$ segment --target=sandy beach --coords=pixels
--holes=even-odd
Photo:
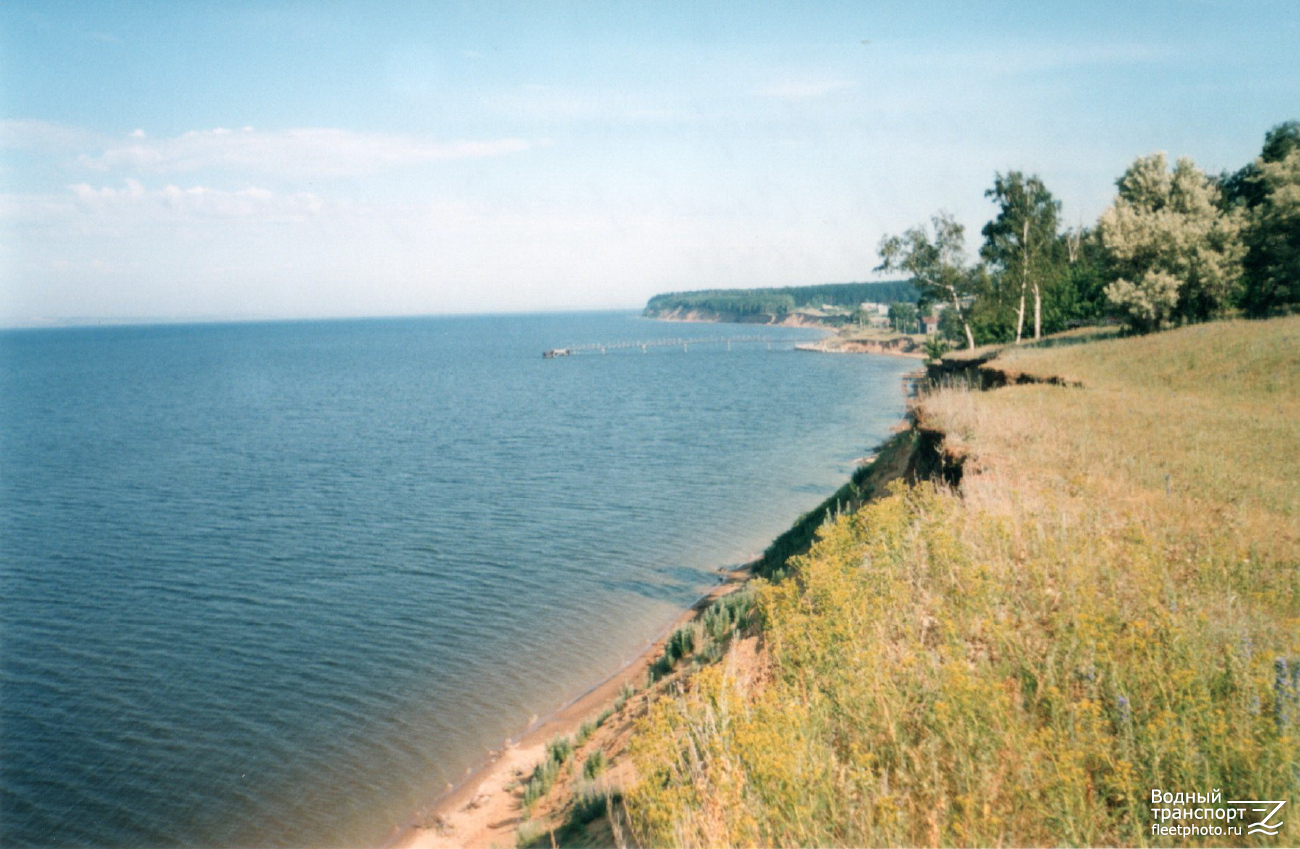
[[[572,700],[557,712],[540,720],[507,741],[461,783],[423,809],[414,813],[406,825],[384,844],[383,849],[485,849],[515,845],[515,831],[524,820],[520,786],[545,755],[547,740],[574,734],[583,723],[612,708],[626,684],[641,690],[650,664],[663,653],[664,644],[674,630],[700,617],[715,600],[739,589],[752,577],[751,565],[720,573],[720,583],[664,628],[657,639],[647,645],[637,657],[594,688]],[[640,691],[621,712],[594,734],[606,743],[626,737],[636,713],[634,706],[645,698]]]

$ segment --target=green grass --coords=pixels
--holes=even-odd
[[[748,625],[753,605],[753,595],[746,587],[717,599],[711,604],[698,622],[692,622],[675,630],[666,642],[662,654],[649,666],[647,674],[648,683],[652,685],[674,671],[683,660],[691,658],[697,665],[714,662],[719,659],[732,635]],[[616,708],[622,705],[616,701]]]
[[[524,785],[522,797],[522,804],[525,811],[530,811],[535,803],[549,792],[559,777],[564,764],[574,753],[574,742],[567,737],[557,737],[546,743],[546,756],[536,767]]]
[[[586,784],[578,789],[574,796],[573,803],[566,825],[568,829],[579,828],[588,824],[605,815],[611,801],[618,802],[618,796],[605,788],[590,784]]]
[[[605,769],[607,765],[607,758],[602,750],[597,749],[585,761],[582,773],[585,779],[592,780],[598,777]]]
[[[613,704],[613,711],[617,712],[621,711],[628,701],[638,690],[630,683],[625,683],[620,688],[619,693]]]
[[[1300,656],[1300,319],[1201,325],[1154,336],[1005,351],[1003,363],[1020,372],[1080,381],[1082,388],[1037,384],[980,392],[945,390],[923,399],[920,418],[947,434],[945,449],[965,459],[959,492],[925,483],[901,485],[861,509],[822,522],[811,550],[790,558],[791,580],[758,583],[754,604],[768,675],[736,675],[726,662],[704,667],[679,689],[654,699],[630,747],[640,780],[624,796],[629,826],[642,845],[1294,845],[1300,824],[1289,821],[1277,837],[1164,837],[1151,834],[1150,790],[1223,792],[1225,799],[1290,799],[1300,796],[1300,705],[1290,673]]]
[[[537,845],[549,845],[548,837],[550,832],[545,823],[530,819],[522,823],[516,831],[516,846],[522,849]]]

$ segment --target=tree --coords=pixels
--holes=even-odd
[[[1288,121],[1274,127],[1266,133],[1260,157],[1232,174],[1223,174],[1220,179],[1223,202],[1226,207],[1237,206],[1255,207],[1264,200],[1264,189],[1259,179],[1263,163],[1283,161],[1294,150],[1300,147],[1300,122]]]
[[[1054,273],[1054,249],[1056,245],[1060,205],[1037,176],[1025,177],[1020,171],[1010,171],[1005,176],[996,172],[994,186],[984,193],[1000,207],[997,217],[985,225],[981,232],[985,239],[979,254],[1003,275],[1015,279],[1020,290],[1016,319],[1015,341],[1019,343],[1023,335],[1027,290],[1032,290],[1034,303],[1034,339],[1042,338],[1043,290],[1047,281]]]
[[[881,262],[876,271],[903,271],[912,274],[914,284],[921,291],[923,299],[927,297],[950,302],[957,317],[962,323],[968,346],[973,349],[975,341],[961,303],[969,293],[970,277],[965,267],[964,246],[964,227],[956,221],[950,213],[941,211],[930,219],[934,232],[933,239],[924,224],[909,229],[902,234],[882,238],[878,250]]]
[[[1266,162],[1279,162],[1289,157],[1291,153],[1300,147],[1300,121],[1293,120],[1279,124],[1266,133],[1265,140],[1260,158]]]
[[[982,343],[1009,343],[1015,338],[1017,319],[1016,301],[1019,295],[1018,282],[1009,275],[991,273],[987,263],[980,263],[971,270],[971,290],[974,296],[967,315],[973,334]],[[961,330],[958,326],[957,332],[960,337]]]
[[[1243,238],[1245,245],[1242,306],[1249,315],[1262,316],[1288,305],[1300,304],[1300,122],[1290,121],[1272,128],[1266,135],[1260,157],[1224,180],[1224,193],[1230,205],[1243,208],[1246,220]]]
[[[964,325],[951,309],[941,309],[938,314],[938,323],[936,336],[944,340],[948,340],[959,344],[963,337]]]
[[[1281,307],[1300,304],[1300,148],[1294,148],[1283,160],[1272,162],[1260,160],[1258,182],[1263,191],[1261,202],[1248,211],[1248,225],[1245,236],[1247,251],[1244,262],[1245,280],[1242,304],[1249,315],[1264,316]]]
[[[917,317],[918,312],[915,305],[907,302],[896,302],[889,305],[888,316],[896,332],[904,333],[911,332]]]
[[[1102,214],[1098,227],[1116,278],[1104,290],[1109,301],[1126,312],[1131,326],[1140,333],[1156,330],[1174,321],[1199,321],[1219,314],[1235,300],[1240,284],[1243,247],[1240,236],[1243,217],[1239,210],[1223,211],[1218,186],[1186,158],[1180,158],[1170,171],[1164,152],[1136,159],[1117,183],[1119,191],[1115,202]]]
[[[1096,320],[1106,314],[1107,300],[1105,294],[1107,257],[1097,229],[1085,227],[1081,225],[1067,230],[1060,238],[1060,249],[1067,259],[1064,272],[1056,290],[1058,294],[1055,306],[1062,326]]]

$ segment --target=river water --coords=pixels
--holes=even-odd
[[[626,313],[31,330],[0,332],[0,609],[4,614],[0,681],[0,842],[7,846],[372,846],[508,735],[614,672],[713,581],[718,567],[744,561],[837,487],[902,414],[901,376],[916,363],[888,357],[818,355],[791,350],[809,330],[650,322]],[[543,361],[542,349],[587,343],[758,334],[777,341],[635,349]]]

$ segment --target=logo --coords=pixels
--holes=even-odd
[[[1280,814],[1287,800],[1222,800],[1222,790],[1216,789],[1207,794],[1198,792],[1186,792],[1174,793],[1153,789],[1151,797],[1152,834],[1166,836],[1213,836],[1246,834],[1276,836],[1284,824]],[[1171,819],[1179,822],[1166,824]]]
[[[1273,837],[1278,833],[1278,829],[1284,824],[1280,819],[1276,822],[1271,822],[1273,816],[1279,813],[1287,801],[1267,800],[1229,800],[1224,804],[1255,806],[1248,809],[1253,812],[1266,814],[1261,820],[1248,826],[1247,834],[1266,834]]]

